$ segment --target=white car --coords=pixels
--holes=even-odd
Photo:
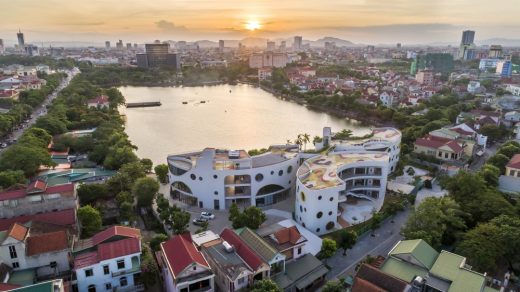
[[[211,220],[215,218],[215,215],[209,212],[201,212],[201,216],[200,217],[202,218],[209,219]]]

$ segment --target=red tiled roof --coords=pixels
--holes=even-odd
[[[246,244],[243,241],[235,232],[227,228],[222,231],[220,235],[222,239],[223,239],[233,246],[237,253],[247,264],[250,267],[254,270],[256,270],[264,263],[259,256]]]
[[[7,234],[8,236],[13,238],[19,241],[23,241],[25,238],[29,229],[18,223],[14,223],[9,230]]]
[[[109,101],[108,96],[104,95],[101,95],[96,97],[92,99],[90,99],[86,102],[90,104],[92,103],[101,104],[108,103]]]
[[[161,243],[161,248],[170,269],[174,277],[183,271],[185,268],[194,263],[207,267],[209,267],[208,264],[202,255],[196,248],[192,242],[189,234],[185,235],[178,235],[172,238],[165,242]]]
[[[21,285],[12,284],[4,283],[0,283],[0,291],[10,291],[14,289],[22,287]]]
[[[27,250],[27,255],[29,256],[57,251],[61,251],[69,248],[69,244],[67,239],[67,235],[65,231],[58,231],[52,232],[34,236],[29,236],[26,242]]]
[[[19,216],[17,217],[6,219],[0,219],[0,231],[8,230],[14,223],[20,223],[24,224],[30,221],[37,221],[46,223],[50,223],[63,226],[76,224],[76,217],[75,210],[71,208],[59,211],[32,215]]]
[[[289,242],[291,243],[289,244],[295,245],[301,237],[301,235],[295,225],[291,227],[281,229],[274,233],[274,235],[276,239],[279,244],[283,244]]]
[[[92,237],[92,241],[93,245],[97,245],[115,236],[118,236],[132,238],[140,238],[141,234],[139,229],[129,227],[121,226],[112,226],[100,232],[99,232]]]
[[[474,134],[474,132],[466,131],[464,129],[456,127],[451,128],[449,129],[460,134],[470,136]]]
[[[128,238],[120,240],[106,243],[99,244],[97,248],[98,261],[101,261],[109,259],[116,258],[140,252],[141,251],[140,240],[139,238]]]
[[[356,277],[354,280],[352,288],[352,292],[387,292],[387,290],[385,290],[361,278]]]
[[[0,192],[0,201],[15,199],[21,198],[25,197],[28,193],[42,193],[46,194],[61,193],[74,192],[74,184],[72,183],[54,186],[50,187],[46,187],[45,182],[38,180],[27,186],[23,189],[12,190],[3,192]]]
[[[404,281],[386,273],[372,266],[367,264],[363,264],[358,271],[356,275],[356,279],[364,280],[374,285],[383,291],[405,291],[408,285],[408,283]],[[379,291],[378,289],[373,291]]]
[[[97,263],[98,261],[98,255],[96,251],[92,252],[85,253],[75,256],[74,261],[74,268],[75,270],[90,266]]]
[[[422,138],[418,138],[415,142],[415,144],[420,146],[437,149],[447,145],[452,151],[457,153],[463,151],[463,148],[454,140],[448,139],[450,138],[445,138],[428,135],[426,135],[426,136]]]
[[[520,154],[515,154],[508,163],[507,166],[508,167],[519,169],[520,169]]]

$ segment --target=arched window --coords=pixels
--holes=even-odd
[[[88,288],[88,292],[96,292],[96,288],[95,285],[89,285]]]

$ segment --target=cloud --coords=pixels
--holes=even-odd
[[[172,22],[165,20],[161,20],[156,22],[155,21],[156,26],[160,29],[167,32],[186,32],[189,30],[184,26],[177,26]]]
[[[69,26],[98,26],[103,25],[106,23],[104,22],[69,22],[65,23],[61,23],[60,25]]]

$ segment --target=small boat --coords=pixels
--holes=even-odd
[[[183,101],[182,104],[188,104],[188,102],[187,101]]]
[[[229,90],[230,94],[232,91],[233,90]]]
[[[201,103],[205,103],[207,102],[203,100],[201,101],[199,102]]]

